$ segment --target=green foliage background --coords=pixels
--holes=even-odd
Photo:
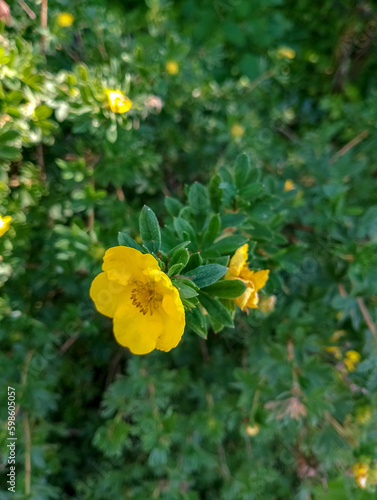
[[[11,229],[0,238],[1,443],[1,500],[13,497],[6,488],[7,457],[6,386],[17,388],[17,498],[35,500],[129,498],[257,500],[375,499],[376,487],[370,483],[364,492],[357,485],[350,469],[357,461],[376,466],[377,302],[376,78],[377,11],[372,2],[324,0],[319,8],[302,0],[207,0],[124,2],[49,0],[47,29],[40,29],[40,6],[29,2],[38,17],[31,19],[16,1],[11,6],[12,22],[0,28],[0,214],[13,216]],[[189,186],[195,181],[205,184],[218,177],[230,204],[221,227],[232,227],[251,240],[251,268],[272,269],[264,296],[276,295],[276,307],[269,314],[255,309],[248,315],[238,313],[234,326],[202,339],[188,328],[176,350],[136,357],[115,343],[110,320],[97,313],[87,294],[92,280],[99,271],[105,249],[116,244],[119,230],[138,239],[138,216],[144,203],[153,208],[168,235],[174,214],[171,197],[186,205]],[[251,190],[241,195],[242,178],[234,186],[223,166],[233,172],[235,158],[243,151],[250,156],[253,180]],[[127,115],[115,115],[106,107],[105,87],[122,89],[135,104]],[[343,362],[326,351],[327,345],[360,352],[362,358],[355,371],[348,373]],[[56,16],[64,10],[74,15],[71,28],[59,27]],[[179,74],[168,75],[165,66],[168,60],[178,61]],[[296,51],[292,60],[278,53],[283,46]],[[235,123],[245,130],[241,137],[231,135]],[[31,458],[30,495],[25,464]],[[292,180],[296,189],[284,191],[285,179]],[[259,426],[259,434],[250,437],[249,427]],[[340,329],[344,333],[335,341],[332,334]],[[41,36],[45,36],[45,56],[41,50]]]

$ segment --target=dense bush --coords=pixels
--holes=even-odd
[[[275,0],[248,2],[240,0],[122,2],[49,0],[47,28],[37,3],[13,2],[10,17],[0,21],[0,318],[2,403],[0,432],[2,481],[0,499],[13,498],[7,484],[8,463],[7,386],[16,390],[16,493],[19,500],[130,498],[256,500],[363,500],[375,498],[377,479],[376,423],[377,381],[377,205],[375,147],[377,106],[376,71],[377,10],[372,3],[324,1],[319,9],[303,1]],[[101,266],[105,250],[118,242],[154,254],[181,293],[186,310],[186,330],[177,348],[137,356],[115,342],[112,321],[97,312],[88,291]],[[228,267],[236,250],[248,242],[250,269],[270,270],[269,279],[260,293],[258,307],[242,313],[228,293],[201,283],[188,289],[181,276],[204,264]],[[161,247],[148,246],[148,232],[138,219],[145,204],[156,214],[161,231]],[[121,114],[108,93],[117,90],[132,101],[132,108]],[[170,249],[186,242],[178,255]]]

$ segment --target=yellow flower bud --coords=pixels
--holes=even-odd
[[[355,464],[352,469],[353,469],[354,476],[359,487],[363,489],[365,488],[367,484],[368,472],[369,468],[368,468],[367,464],[361,462],[356,464]]]
[[[287,192],[296,189],[296,187],[292,180],[288,179],[285,181],[284,188],[284,192]]]
[[[72,14],[65,12],[61,13],[60,13],[57,18],[57,22],[60,27],[68,27],[72,26],[73,22],[74,22],[74,18]]]
[[[248,425],[246,428],[246,433],[247,435],[252,437],[256,436],[259,432],[259,426],[257,424],[254,426]]]
[[[294,59],[296,55],[296,53],[293,49],[286,47],[282,47],[278,49],[277,53],[279,58]]]
[[[244,127],[236,123],[236,124],[233,125],[231,129],[231,134],[234,138],[241,137],[244,135],[245,131]]]
[[[179,66],[177,62],[173,60],[171,60],[166,62],[166,71],[171,75],[175,75],[179,73]]]

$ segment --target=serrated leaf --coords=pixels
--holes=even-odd
[[[191,270],[184,275],[188,277],[200,288],[208,286],[214,283],[220,279],[227,271],[227,267],[216,264],[207,264]]]
[[[152,252],[157,253],[160,248],[161,244],[161,236],[160,229],[157,218],[154,212],[149,207],[145,205],[142,209],[140,215],[139,223],[140,229],[140,234],[142,238],[144,245]]]

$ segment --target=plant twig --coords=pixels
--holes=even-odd
[[[18,2],[21,7],[27,14],[30,18],[34,20],[36,17],[35,13],[32,10],[23,0],[19,0]]]
[[[40,24],[42,29],[46,29],[47,27],[47,20],[48,4],[48,0],[42,0],[41,3]],[[43,55],[45,55],[46,49],[46,38],[45,34],[42,34],[41,39],[41,51]]]
[[[364,130],[353,139],[350,141],[337,152],[334,154],[329,163],[332,164],[340,157],[347,153],[347,152],[363,140],[369,135],[369,130]]]
[[[376,328],[369,313],[369,312],[366,307],[363,298],[357,296],[356,300],[358,304],[363,317],[365,321],[375,340],[377,341],[377,333]]]

